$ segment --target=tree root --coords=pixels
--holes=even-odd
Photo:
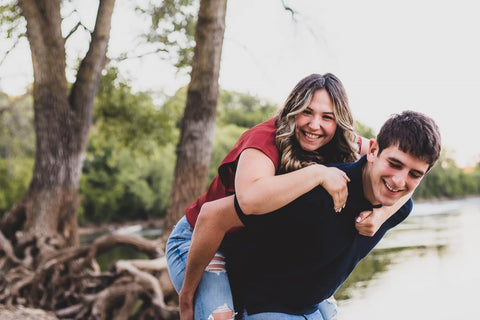
[[[178,309],[175,302],[176,295],[167,273],[166,259],[162,250],[164,244],[132,235],[113,234],[100,237],[90,245],[76,246],[58,249],[55,240],[24,235],[13,245],[0,231],[0,304],[7,306],[22,306],[47,310],[55,313],[58,319],[178,319]],[[108,271],[101,271],[96,260],[97,256],[119,246],[129,246],[147,255],[150,259],[136,260],[121,260],[114,263]]]

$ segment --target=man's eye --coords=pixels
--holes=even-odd
[[[393,163],[390,163],[390,167],[394,168],[395,169],[400,169],[401,167],[401,165]]]

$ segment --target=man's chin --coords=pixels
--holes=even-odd
[[[395,204],[400,198],[400,196],[396,196],[394,197],[388,196],[390,197],[383,197],[380,202],[383,206],[391,206]]]

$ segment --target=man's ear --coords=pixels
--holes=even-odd
[[[378,144],[376,140],[370,139],[368,152],[367,153],[367,161],[373,161],[376,157],[378,153],[378,148],[379,150]]]

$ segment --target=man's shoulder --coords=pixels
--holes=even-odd
[[[366,156],[364,156],[355,162],[335,163],[330,164],[326,164],[327,167],[334,167],[339,169],[343,171],[348,175],[350,179],[355,179],[353,180],[361,179],[362,175],[362,171],[363,167],[366,162]]]

